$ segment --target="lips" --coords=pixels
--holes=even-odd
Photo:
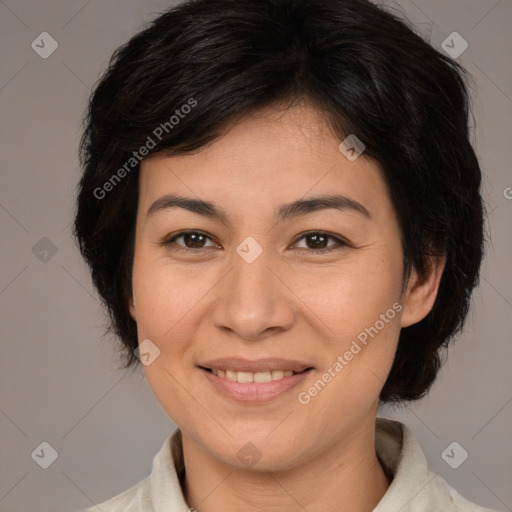
[[[198,366],[202,374],[214,389],[221,395],[240,404],[263,404],[278,398],[297,386],[306,379],[314,371],[314,367],[308,362],[281,358],[266,358],[252,361],[242,358],[231,357],[202,361]]]
[[[286,392],[290,392],[294,388],[302,384],[314,370],[310,368],[299,373],[288,372],[293,374],[274,380],[263,382],[252,381],[246,382],[244,378],[242,382],[233,380],[216,375],[211,371],[201,368],[200,372],[218,394],[240,404],[251,405],[262,404],[267,403],[281,396],[286,396]]]

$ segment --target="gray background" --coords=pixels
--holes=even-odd
[[[1,183],[0,194],[1,252],[0,291],[1,312],[0,401],[0,511],[63,512],[91,506],[128,488],[149,474],[153,457],[174,425],[160,407],[140,371],[133,373],[116,371],[115,339],[102,338],[106,319],[71,236],[75,189],[79,176],[77,149],[83,112],[91,88],[104,69],[112,52],[172,1],[7,0],[0,3],[0,127]],[[450,350],[450,356],[428,398],[404,410],[382,409],[379,414],[405,421],[419,438],[431,468],[470,500],[501,511],[512,510],[512,465],[510,436],[512,421],[511,338],[512,294],[510,264],[512,253],[510,230],[512,192],[510,122],[512,107],[511,38],[512,0],[403,0],[385,3],[405,13],[416,25],[417,31],[437,48],[454,31],[460,33],[470,46],[458,59],[474,76],[475,145],[485,176],[484,196],[489,210],[489,246],[480,287],[475,291],[473,308],[464,334]],[[470,455],[458,469],[452,469],[440,455],[452,441],[457,441]],[[43,31],[49,32],[60,46],[48,59],[42,59],[30,45]],[[30,455],[45,440],[58,452],[58,459],[47,469],[40,468]]]

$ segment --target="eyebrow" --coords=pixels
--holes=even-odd
[[[283,221],[310,213],[316,211],[328,209],[335,209],[341,211],[347,211],[360,214],[369,219],[373,218],[369,211],[360,203],[347,197],[340,195],[323,195],[306,199],[302,199],[286,204],[280,206],[276,211],[274,218],[278,221]],[[177,195],[164,195],[152,203],[147,212],[147,218],[160,211],[172,208],[179,207],[206,217],[217,220],[226,225],[230,225],[228,212],[208,201],[197,199],[189,198]]]

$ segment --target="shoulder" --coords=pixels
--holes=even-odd
[[[151,473],[145,478],[121,493],[105,501],[87,509],[81,512],[96,512],[100,510],[104,512],[152,512],[159,510],[188,511],[189,509],[182,494],[179,478],[176,469],[180,469],[182,464],[181,433],[176,427],[169,435],[163,443],[158,453],[154,456]]]
[[[123,492],[105,501],[83,511],[84,512],[96,512],[100,510],[103,512],[138,512],[141,510],[152,510],[150,499],[150,478],[149,476],[139,482]],[[145,504],[149,508],[144,508]]]
[[[468,500],[459,493],[443,478],[439,475],[428,471],[432,476],[432,481],[431,492],[433,495],[434,501],[440,503],[445,503],[450,506],[449,510],[455,512],[499,512],[494,510],[478,505]]]
[[[395,420],[378,417],[376,427],[376,448],[379,459],[384,467],[393,475],[393,479],[388,490],[381,500],[374,512],[394,512],[398,509],[402,512],[426,512],[441,510],[445,512],[497,512],[471,502],[458,493],[447,481],[438,474],[429,470],[426,458],[413,432],[404,424]]]

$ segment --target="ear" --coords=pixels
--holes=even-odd
[[[128,305],[130,314],[133,320],[136,321],[136,317],[135,304],[132,296],[131,295],[128,299]]]
[[[436,299],[442,274],[445,266],[446,260],[446,256],[439,256],[431,258],[429,268],[425,277],[420,277],[416,270],[412,269],[403,301],[403,310],[401,318],[401,326],[406,327],[416,323],[425,318],[432,308]]]

